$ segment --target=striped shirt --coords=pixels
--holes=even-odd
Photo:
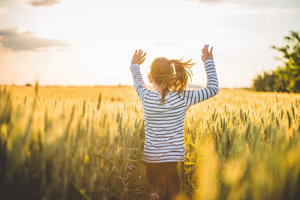
[[[214,96],[218,93],[218,80],[213,59],[209,59],[204,62],[207,78],[207,87],[196,90],[185,90],[181,93],[177,94],[177,92],[169,92],[165,97],[165,101],[163,105],[160,105],[160,101],[161,97],[160,93],[156,90],[151,91],[146,88],[140,71],[140,67],[138,64],[134,64],[130,67],[132,74],[135,88],[143,107],[145,126],[144,161],[153,163],[164,162],[170,162],[185,161],[184,132],[184,122],[187,110],[191,106]]]

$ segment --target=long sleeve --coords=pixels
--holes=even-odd
[[[146,87],[142,77],[142,75],[140,71],[140,66],[137,64],[132,64],[130,68],[132,73],[133,80],[135,89],[141,101],[142,101],[145,94],[149,92],[149,91]]]
[[[207,76],[207,86],[198,90],[185,90],[184,93],[184,98],[186,102],[188,107],[210,98],[214,96],[218,93],[219,90],[218,85],[218,80],[215,67],[214,61],[213,59],[209,59],[204,62],[205,69]]]

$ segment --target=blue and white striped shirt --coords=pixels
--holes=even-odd
[[[185,90],[181,93],[177,94],[177,92],[169,92],[165,97],[165,101],[163,105],[160,105],[160,101],[161,97],[160,93],[156,90],[151,91],[147,89],[143,80],[140,70],[140,66],[137,64],[132,64],[131,68],[135,89],[142,103],[144,115],[145,127],[144,160],[146,162],[156,163],[161,162],[172,162],[185,161],[184,132],[184,121],[188,108],[191,106],[214,96],[218,93],[218,80],[213,59],[209,59],[204,62],[207,78],[207,87],[196,90]]]

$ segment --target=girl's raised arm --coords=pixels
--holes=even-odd
[[[210,51],[208,51],[208,45],[205,45],[203,49],[202,50],[202,60],[204,63],[205,69],[207,76],[207,86],[198,90],[186,90],[184,93],[184,97],[186,101],[188,107],[195,104],[210,98],[214,96],[218,93],[219,89],[218,84],[218,80],[217,76],[214,62],[212,52],[213,48],[212,47]]]
[[[132,58],[131,65],[130,69],[131,69],[135,89],[140,99],[141,100],[142,100],[145,94],[150,91],[146,88],[146,87],[141,74],[140,70],[140,66],[145,60],[146,53],[142,53],[144,52],[141,50],[138,51],[136,50]]]

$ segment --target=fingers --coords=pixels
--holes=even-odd
[[[203,47],[202,52],[203,53],[207,53],[208,51],[208,49],[209,45],[207,44]]]
[[[136,55],[142,58],[144,58],[146,56],[146,52],[144,52],[140,49],[137,51],[136,49],[137,54],[136,52]]]
[[[135,51],[135,55],[143,57],[146,55],[146,51],[145,53],[140,49]]]
[[[141,51],[142,52],[140,48],[139,50],[135,50],[135,51],[134,55],[137,56],[141,55]]]
[[[133,60],[134,60],[138,63],[136,64],[142,64],[145,60],[146,52],[144,52],[140,49],[136,50],[135,51],[135,55],[134,53]]]
[[[210,58],[213,58],[213,53],[212,55],[213,49],[213,48],[212,46],[209,51],[209,45],[210,44],[205,44],[202,50],[202,56],[201,54],[202,61],[204,61]]]
[[[213,48],[212,46],[209,52],[209,45],[207,44],[203,47],[202,52],[203,54],[210,53],[208,54],[212,54]]]

